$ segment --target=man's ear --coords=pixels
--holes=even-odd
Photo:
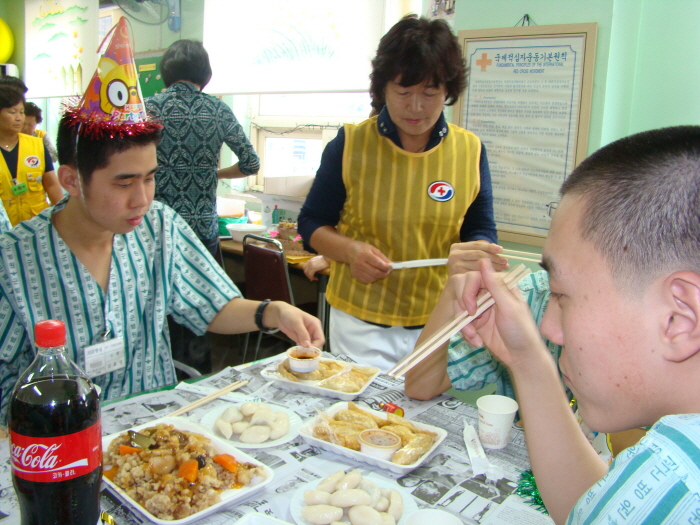
[[[668,308],[665,308],[664,335],[666,342],[664,357],[673,362],[681,362],[700,353],[700,275],[690,271],[674,272],[663,283],[663,292],[668,301],[663,301]]]
[[[76,197],[80,195],[81,193],[79,174],[76,168],[66,165],[61,165],[58,169],[58,177],[61,185],[69,195]]]

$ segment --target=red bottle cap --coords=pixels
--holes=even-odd
[[[35,326],[34,333],[36,346],[46,348],[48,348],[65,345],[66,341],[66,332],[65,325],[62,321],[50,319],[38,322]]]

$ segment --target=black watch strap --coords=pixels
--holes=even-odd
[[[270,304],[271,300],[269,299],[264,299],[258,306],[256,310],[254,318],[257,328],[262,332],[268,334],[272,334],[278,332],[280,328],[270,328],[266,327],[263,323],[263,317],[265,308]]]

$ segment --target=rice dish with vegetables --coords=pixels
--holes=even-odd
[[[175,429],[173,425],[159,424],[139,431],[140,437],[145,436],[150,444],[146,446],[135,446],[132,438],[126,432],[113,440],[105,453],[103,474],[155,517],[165,520],[181,519],[203,510],[221,501],[221,491],[256,485],[267,477],[263,467],[249,463],[239,462],[231,454],[218,454],[210,439],[200,434]]]

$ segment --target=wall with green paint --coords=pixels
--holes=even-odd
[[[700,77],[700,63],[695,52],[700,48],[700,33],[695,26],[700,18],[700,3],[696,0],[594,0],[581,1],[564,0],[457,0],[455,16],[455,30],[512,27],[527,13],[539,25],[598,22],[598,33],[589,143],[589,153],[616,139],[639,131],[672,125],[700,123],[700,101],[696,90]]]

